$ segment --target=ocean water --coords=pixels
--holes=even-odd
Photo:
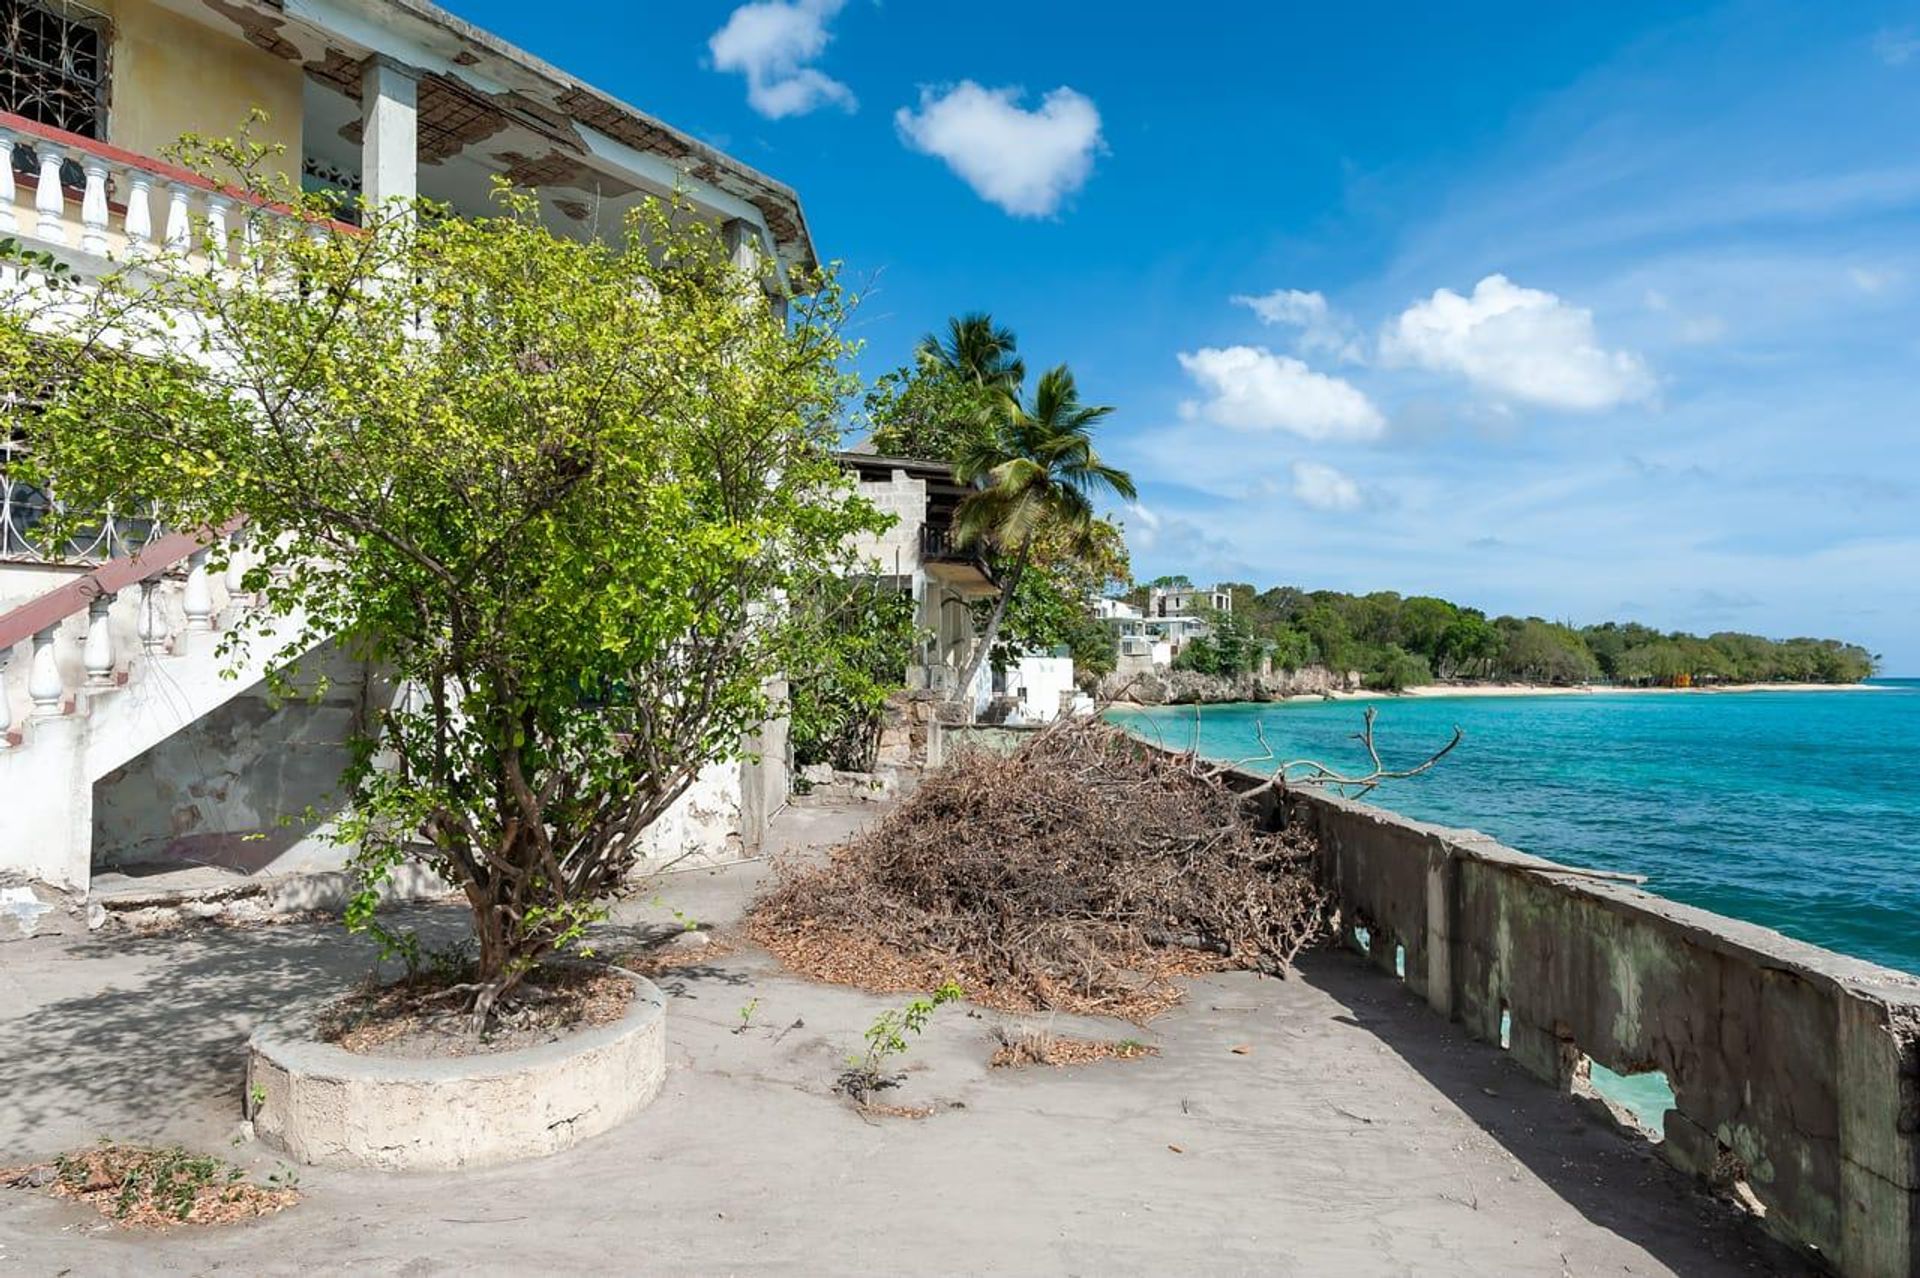
[[[1416,762],[1446,741],[1456,723],[1466,734],[1460,746],[1427,775],[1383,784],[1366,801],[1421,819],[1476,828],[1516,848],[1573,865],[1645,874],[1647,890],[1888,966],[1920,975],[1920,680],[1882,680],[1870,691],[1637,694],[1381,699],[1374,738],[1390,768]],[[1260,723],[1276,754],[1363,772],[1365,755],[1351,737],[1361,726],[1363,702],[1311,702],[1194,707],[1115,711],[1112,718],[1148,738],[1267,771],[1253,725]]]

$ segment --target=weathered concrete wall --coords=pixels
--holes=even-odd
[[[937,722],[930,724],[927,755],[927,767],[939,767],[959,753],[968,750],[981,750],[993,753],[1011,754],[1033,735],[1043,730],[1043,725],[1014,725],[954,724]]]
[[[742,835],[743,769],[739,763],[723,763],[703,767],[692,785],[671,807],[641,833],[639,872],[712,865],[738,860],[752,852]]]
[[[368,670],[330,644],[296,661],[287,676],[295,689],[322,690],[316,699],[277,697],[263,680],[212,712],[195,720],[94,784],[92,856],[95,870],[145,865],[217,865],[247,873],[289,873],[337,869],[345,862],[345,851],[314,832],[344,804],[342,777],[352,758],[350,741],[371,723]]]
[[[284,153],[267,163],[297,178],[301,166],[304,74],[298,61],[275,56],[231,34],[182,16],[151,0],[94,0],[94,7],[108,14],[112,31],[109,142],[124,149],[154,157],[189,131],[212,137],[236,137],[256,107],[264,111],[268,120],[254,127],[254,140],[284,145]]]
[[[1661,1148],[1671,1162],[1709,1179],[1744,1178],[1779,1234],[1814,1249],[1843,1274],[1880,1278],[1920,1275],[1920,980],[1509,849],[1478,833],[1423,825],[1353,802],[1299,792],[1265,799],[1269,819],[1297,818],[1319,835],[1324,881],[1337,900],[1344,927],[1370,931],[1369,955],[1389,975],[1403,946],[1406,982],[1436,1010],[1498,1044],[1505,1012],[1514,1058],[1536,1075],[1570,1088],[1588,1059],[1623,1074],[1662,1070],[1676,1095]]]

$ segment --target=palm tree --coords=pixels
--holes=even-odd
[[[943,372],[965,383],[1018,396],[1024,379],[1025,365],[1016,352],[1017,341],[1012,329],[996,324],[987,313],[979,312],[949,318],[946,337],[928,332],[916,347],[916,356],[922,367]]]
[[[954,519],[957,544],[990,543],[1012,561],[981,640],[969,659],[959,685],[959,695],[965,697],[996,640],[1006,611],[1028,567],[1037,531],[1050,526],[1080,537],[1090,536],[1095,514],[1092,495],[1103,489],[1131,502],[1137,495],[1130,474],[1102,462],[1092,446],[1091,429],[1114,409],[1081,403],[1071,371],[1063,364],[1046,372],[1027,406],[1009,395],[1003,415],[959,460],[954,470],[961,483],[985,485],[962,501]]]

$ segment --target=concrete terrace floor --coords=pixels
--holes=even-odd
[[[1793,1257],[1619,1131],[1437,1018],[1396,983],[1342,953],[1312,955],[1295,981],[1231,974],[1194,982],[1185,1005],[1144,1027],[1060,1018],[1058,1031],[1153,1042],[1159,1057],[1066,1070],[989,1071],[994,1014],[943,1008],[907,1060],[913,1077],[888,1099],[939,1107],[927,1120],[863,1119],[830,1089],[875,1013],[902,1001],[799,981],[749,949],[667,977],[670,1074],[660,1099],[626,1126],[548,1160],[456,1175],[389,1175],[300,1169],[303,1203],[273,1218],[232,1228],[139,1234],[106,1227],[94,1212],[23,1190],[0,1190],[0,1272],[23,1275],[168,1273],[575,1274],[788,1272],[1690,1275],[1803,1272]],[[231,1145],[240,1110],[242,1043],[256,1016],[334,991],[369,967],[371,948],[328,924],[0,944],[0,1165],[39,1159],[99,1138],[177,1142],[234,1157],[263,1177],[281,1165],[261,1144]],[[623,907],[615,922],[635,928],[662,923],[674,907],[724,930],[767,872],[759,863],[665,878],[660,897]],[[800,808],[782,814],[777,835],[787,847],[824,846],[875,815],[872,808]],[[452,934],[460,915],[431,910],[423,925]]]

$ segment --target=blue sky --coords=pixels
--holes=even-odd
[[[986,309],[1016,329],[1031,367],[1070,362],[1089,398],[1116,405],[1103,448],[1142,482],[1140,508],[1123,512],[1139,576],[1166,572],[1355,590],[1391,589],[1581,622],[1627,617],[1666,627],[1848,636],[1884,654],[1888,673],[1920,672],[1920,4],[1204,4],[1177,11],[1126,3],[933,3],[812,0],[634,6],[555,0],[538,6],[455,0],[466,16],[790,183],[802,193],[819,247],[865,295],[855,326],[869,375],[905,360],[917,335],[961,310]]]

